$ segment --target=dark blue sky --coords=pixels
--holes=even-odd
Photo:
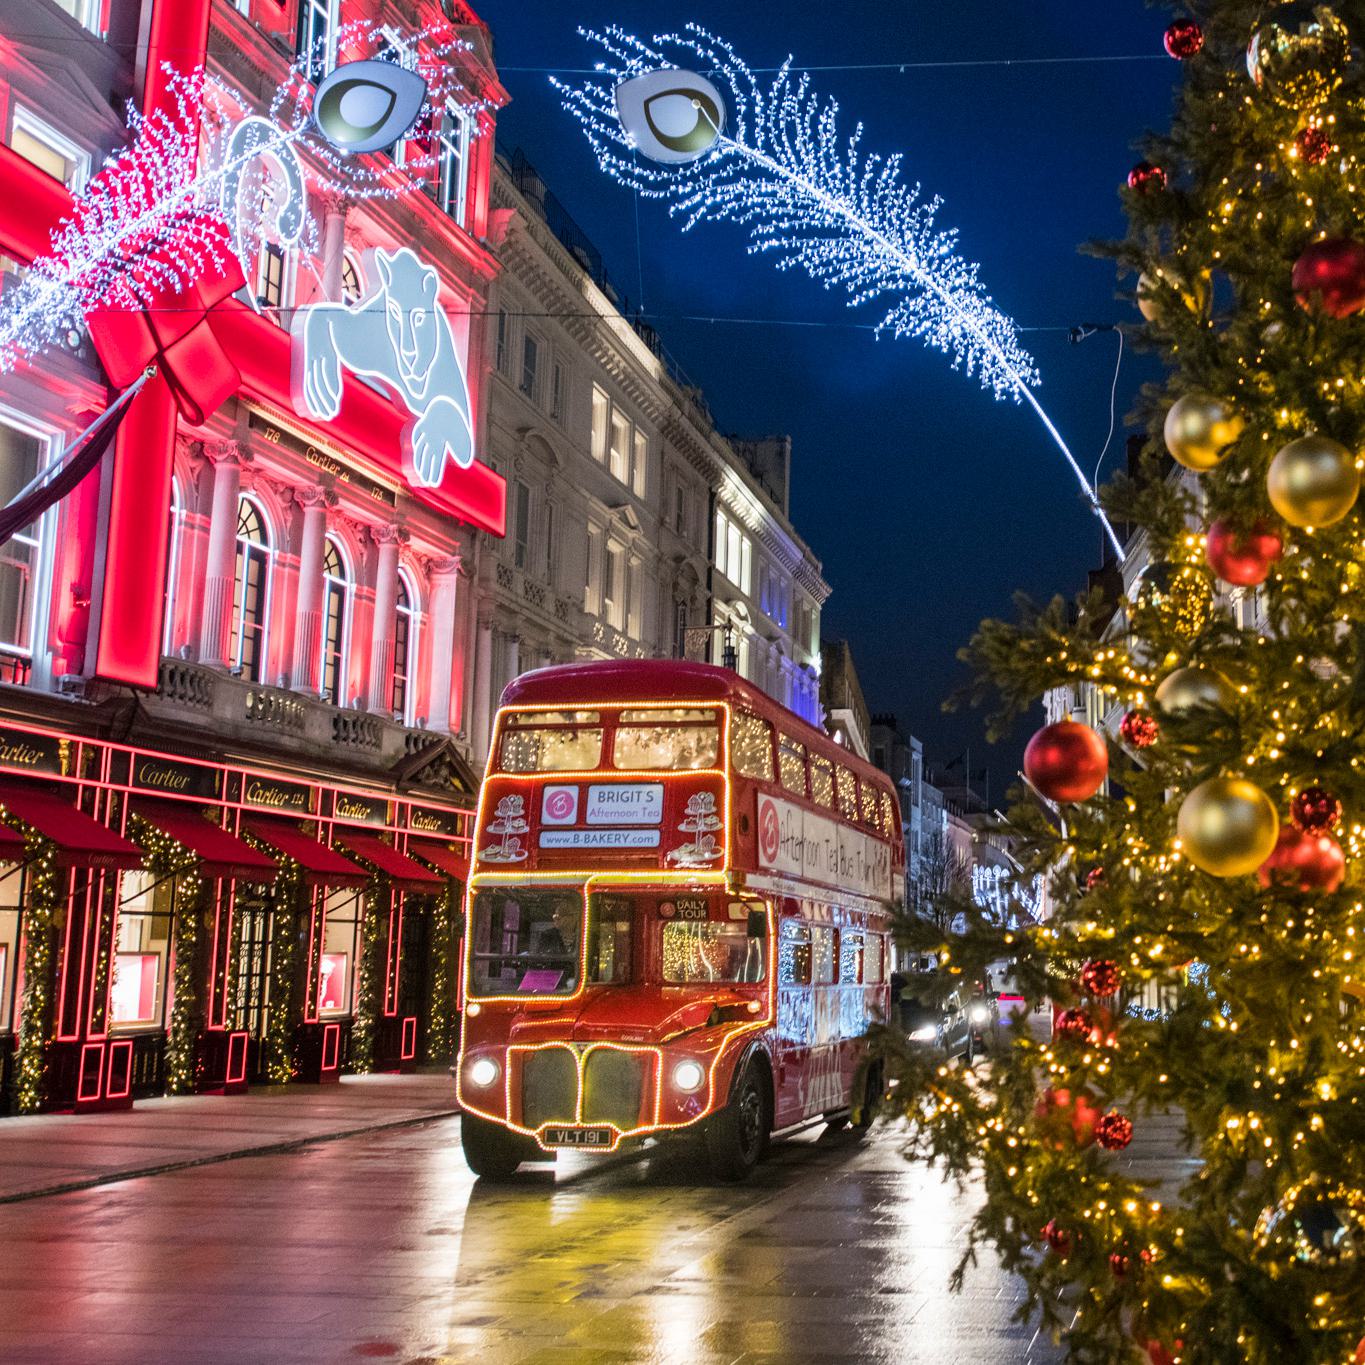
[[[1080,502],[1073,477],[1027,408],[998,402],[916,342],[879,340],[846,324],[866,320],[800,275],[748,256],[738,228],[701,226],[685,237],[660,205],[641,203],[641,259],[637,262],[634,197],[598,172],[583,137],[535,68],[589,66],[593,53],[575,30],[615,22],[648,37],[695,20],[730,40],[752,66],[771,66],[792,54],[800,65],[987,61],[1142,54],[1150,60],[1094,64],[942,67],[891,72],[821,71],[816,86],[840,100],[848,126],[861,119],[868,150],[902,151],[910,177],[946,202],[939,222],[954,227],[997,303],[1030,331],[1025,337],[1043,374],[1042,399],[1083,463],[1093,468],[1108,429],[1116,337],[1107,334],[1070,346],[1064,329],[1079,322],[1134,319],[1132,308],[1116,300],[1114,267],[1076,253],[1083,239],[1120,234],[1123,224],[1116,188],[1136,158],[1131,144],[1146,128],[1167,126],[1178,66],[1162,54],[1163,16],[1140,1],[917,0],[892,7],[883,0],[752,5],[693,0],[678,8],[653,0],[565,4],[560,0],[481,0],[513,104],[501,115],[500,146],[521,146],[603,253],[620,290],[643,302],[673,355],[705,389],[720,428],[748,434],[787,432],[795,438],[792,519],[821,559],[833,592],[825,614],[825,636],[849,638],[872,710],[894,710],[940,761],[973,744],[973,764],[991,763],[997,792],[1012,774],[1022,738],[987,754],[979,715],[942,715],[940,702],[962,676],[954,655],[983,616],[1008,614],[1015,589],[1041,597],[1076,591],[1099,554],[1098,526]],[[689,322],[679,314],[828,323],[812,328]],[[1119,422],[1149,364],[1129,354],[1119,387]],[[1122,454],[1121,427],[1109,458]]]

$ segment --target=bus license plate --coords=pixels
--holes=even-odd
[[[549,1127],[544,1131],[543,1142],[547,1147],[566,1147],[605,1150],[613,1145],[614,1131],[606,1127]]]

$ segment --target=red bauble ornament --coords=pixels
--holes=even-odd
[[[1100,959],[1088,961],[1083,965],[1080,975],[1080,982],[1083,989],[1091,995],[1102,998],[1109,997],[1116,993],[1121,982],[1121,977],[1117,964],[1109,960]]]
[[[1089,1092],[1083,1089],[1075,1090],[1049,1087],[1042,1095],[1035,1107],[1035,1118],[1041,1131],[1054,1147],[1060,1149],[1072,1145],[1083,1149],[1095,1141],[1096,1125],[1100,1115]]]
[[[1130,189],[1141,194],[1160,192],[1166,189],[1168,182],[1167,172],[1160,166],[1145,160],[1136,164],[1129,173],[1127,182]]]
[[[1318,890],[1332,892],[1338,889],[1344,877],[1345,861],[1341,847],[1330,833],[1310,834],[1291,824],[1282,827],[1274,851],[1257,873],[1262,886],[1275,886],[1304,891]]]
[[[1295,139],[1295,144],[1299,157],[1307,164],[1313,166],[1322,165],[1331,154],[1333,145],[1330,137],[1322,128],[1310,125],[1300,130]]]
[[[1111,1111],[1097,1118],[1094,1127],[1094,1136],[1099,1145],[1107,1150],[1116,1151],[1126,1148],[1132,1141],[1134,1130],[1133,1122],[1119,1111]]]
[[[1151,1365],[1177,1365],[1177,1356],[1160,1341],[1149,1341],[1146,1345],[1146,1349]],[[1177,1341],[1174,1348],[1177,1353],[1183,1348],[1183,1341]]]
[[[1064,720],[1045,727],[1034,735],[1027,746],[1024,757],[1024,772],[1029,781],[1044,797],[1059,803],[1083,801],[1093,796],[1103,785],[1108,771],[1108,753],[1104,738],[1086,725],[1070,720]]]
[[[1150,747],[1159,738],[1160,728],[1156,717],[1147,711],[1139,709],[1127,713],[1120,724],[1120,732],[1124,740],[1138,750]]]
[[[1164,44],[1166,52],[1172,57],[1178,60],[1188,60],[1198,54],[1204,46],[1204,34],[1201,26],[1194,19],[1182,18],[1172,22],[1165,31]]]
[[[1105,879],[1105,870],[1101,865],[1091,869],[1086,876],[1085,885],[1087,890],[1093,890],[1104,883]]]
[[[1241,534],[1227,521],[1217,520],[1209,528],[1206,546],[1206,558],[1214,572],[1225,582],[1238,586],[1258,586],[1267,579],[1272,565],[1283,556],[1284,545],[1281,536],[1265,523],[1258,521],[1250,531]]]
[[[1116,1278],[1125,1278],[1134,1267],[1133,1257],[1126,1251],[1120,1250],[1112,1253],[1109,1258],[1109,1264],[1111,1271]],[[1142,1248],[1138,1255],[1138,1269],[1150,1264],[1153,1258],[1151,1251],[1146,1248]]]
[[[1082,1041],[1088,1040],[1094,1029],[1094,1023],[1090,1015],[1084,1009],[1070,1008],[1058,1014],[1054,1022],[1054,1035],[1060,1038]]]
[[[1053,1253],[1063,1258],[1069,1255],[1072,1248],[1072,1238],[1070,1232],[1060,1226],[1055,1219],[1050,1221],[1040,1230],[1040,1238]]]
[[[1302,789],[1293,799],[1290,806],[1291,819],[1298,828],[1307,834],[1323,834],[1335,827],[1342,817],[1342,804],[1334,794],[1319,785]]]
[[[1334,318],[1346,318],[1365,308],[1365,245],[1348,238],[1328,238],[1314,242],[1307,247],[1293,267],[1292,284],[1299,305],[1307,310],[1320,310]]]
[[[1365,1338],[1362,1338],[1356,1349],[1354,1360],[1357,1365],[1365,1365]]]

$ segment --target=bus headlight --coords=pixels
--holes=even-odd
[[[937,1041],[938,1031],[934,1025],[924,1025],[914,1030],[909,1036],[912,1042],[931,1043]]]
[[[499,1063],[487,1056],[476,1059],[468,1068],[467,1075],[471,1084],[477,1087],[486,1088],[494,1084],[500,1075]]]
[[[688,1059],[678,1062],[673,1071],[673,1082],[676,1088],[686,1093],[696,1092],[704,1084],[706,1076],[704,1068],[697,1061]]]

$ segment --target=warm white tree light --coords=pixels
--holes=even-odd
[[[705,220],[739,224],[751,234],[751,252],[773,252],[781,270],[798,266],[827,288],[846,292],[850,307],[876,303],[883,311],[877,330],[920,339],[999,396],[1029,403],[1069,463],[1121,559],[1123,550],[1088,479],[1033,393],[1040,377],[1011,320],[997,308],[978,279],[977,267],[958,254],[956,233],[935,224],[941,203],[902,178],[902,157],[865,153],[861,125],[846,139],[838,131],[838,104],[813,94],[807,76],[796,77],[787,62],[766,89],[727,43],[691,24],[681,33],[654,38],[652,46],[614,26],[602,34],[583,30],[610,58],[597,66],[601,76],[577,86],[555,79],[567,109],[580,121],[604,170],[642,195],[666,201],[688,229]],[[676,69],[682,79],[690,66],[729,92],[729,110],[708,151],[695,159],[663,165],[648,162],[617,112],[617,87],[653,72]],[[706,119],[706,99],[693,101],[698,118]]]

